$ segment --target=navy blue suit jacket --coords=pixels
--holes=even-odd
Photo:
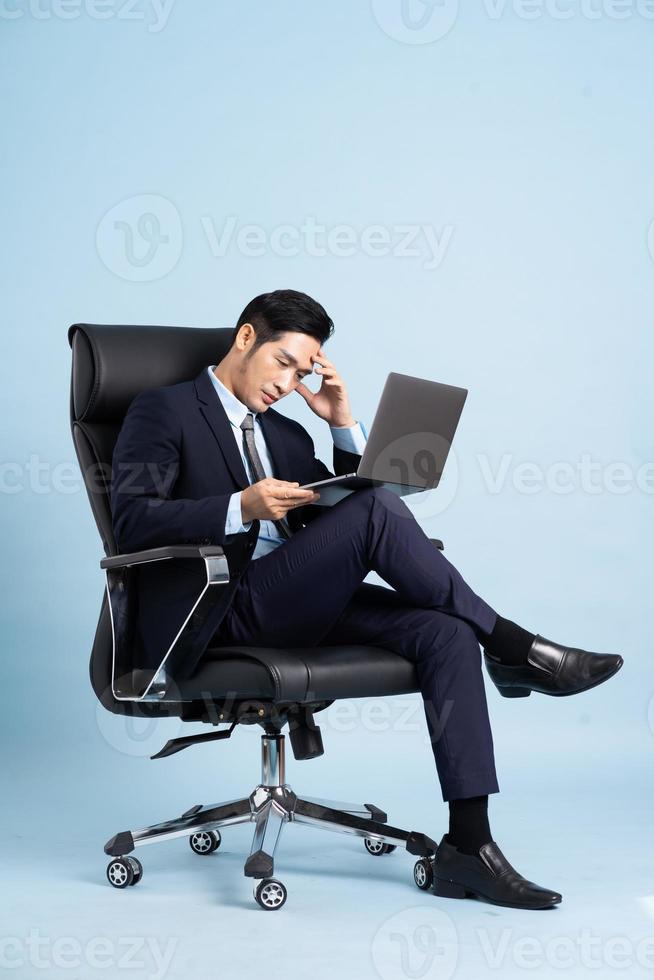
[[[116,442],[112,463],[111,505],[114,534],[121,554],[165,545],[214,544],[224,547],[231,571],[247,568],[259,532],[260,522],[256,519],[247,533],[225,537],[225,520],[231,494],[250,485],[228,418],[204,367],[195,380],[143,391],[132,400]],[[132,567],[137,577],[139,667],[156,669],[206,582],[204,562],[196,559],[155,562]],[[270,408],[258,415],[270,453],[276,478],[302,484],[355,471],[362,457],[333,447],[334,474],[316,456],[312,436],[297,422]],[[191,675],[230,604],[240,578],[234,577],[218,591],[219,597],[204,627],[198,630],[188,662],[178,676]],[[297,530],[321,512],[316,505],[290,509],[287,516],[292,529]]]

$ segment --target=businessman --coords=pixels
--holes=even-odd
[[[279,289],[253,298],[238,318],[227,354],[215,365],[207,365],[193,381],[143,391],[132,401],[114,450],[111,500],[115,536],[122,552],[176,543],[221,544],[227,552],[246,541],[248,560],[242,573],[227,585],[185,668],[194,670],[208,644],[284,647],[359,643],[384,646],[415,663],[442,796],[449,806],[449,828],[436,851],[435,894],[450,897],[478,896],[494,903],[521,908],[546,908],[561,902],[561,894],[527,880],[512,867],[491,835],[488,817],[488,795],[499,791],[481,663],[480,643],[489,675],[504,697],[527,697],[532,691],[555,696],[574,695],[604,682],[623,665],[620,655],[589,652],[550,641],[497,614],[425,535],[402,499],[382,488],[360,489],[332,507],[319,507],[320,494],[299,486],[334,475],[315,455],[313,440],[302,426],[271,407],[294,392],[331,428],[335,475],[355,471],[366,442],[365,428],[352,415],[345,383],[323,348],[335,328],[324,308],[304,293]],[[182,563],[158,562],[139,570],[139,636],[147,663],[157,666],[203,584],[198,562]],[[314,372],[322,378],[319,390],[313,394],[302,380]],[[363,582],[373,569],[391,588]]]

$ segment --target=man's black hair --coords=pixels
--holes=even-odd
[[[259,295],[250,301],[241,314],[231,336],[230,347],[234,344],[238,331],[243,324],[250,323],[254,326],[256,333],[255,342],[251,350],[251,354],[264,343],[276,341],[286,331],[303,332],[319,340],[321,347],[334,332],[334,324],[322,305],[304,293],[289,289],[281,289]]]

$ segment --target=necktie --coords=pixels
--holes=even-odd
[[[266,478],[266,473],[262,464],[255,444],[254,427],[254,418],[253,413],[247,413],[240,427],[243,431],[244,435],[244,449],[252,472],[255,478],[253,482],[258,482]],[[278,529],[283,537],[290,538],[293,533],[286,519],[282,518],[273,522]]]

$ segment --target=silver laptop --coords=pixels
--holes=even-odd
[[[356,472],[303,485],[302,489],[315,488],[321,495],[315,506],[331,506],[358,489],[369,486],[383,486],[400,496],[424,491],[438,486],[469,389],[466,389],[392,372],[387,377],[365,448]]]

